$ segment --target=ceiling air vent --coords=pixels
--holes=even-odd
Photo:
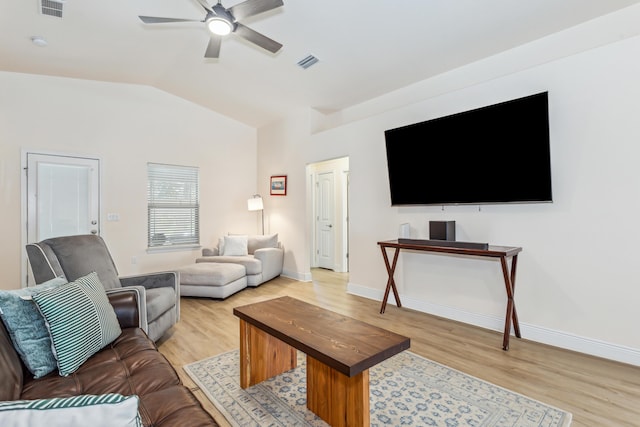
[[[304,69],[307,69],[318,62],[320,62],[318,58],[312,55],[309,55],[298,62],[297,65]]]
[[[40,0],[41,6],[41,14],[51,16],[62,18],[63,12],[63,7],[64,1]]]

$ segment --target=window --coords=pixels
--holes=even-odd
[[[194,246],[199,245],[199,170],[195,167],[148,163],[148,248],[169,248],[177,245],[188,246]]]

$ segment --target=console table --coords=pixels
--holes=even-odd
[[[438,241],[425,241],[409,239],[402,239],[377,242],[381,249],[388,275],[388,279],[380,311],[382,315],[385,311],[388,297],[392,289],[397,307],[402,307],[394,279],[394,274],[400,249],[448,254],[496,258],[500,259],[507,296],[507,304],[503,340],[503,350],[508,350],[512,323],[516,337],[521,338],[519,325],[514,298],[516,271],[518,253],[522,251],[521,247],[496,246],[490,245],[481,246],[477,244],[460,242]],[[386,249],[395,249],[391,264]],[[511,268],[507,262],[508,258],[511,258]]]

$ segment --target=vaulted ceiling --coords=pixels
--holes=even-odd
[[[273,55],[232,33],[223,40],[219,59],[204,58],[210,34],[202,22],[143,24],[137,15],[203,20],[206,12],[198,0],[65,0],[62,4],[62,18],[43,14],[41,0],[0,0],[0,70],[105,81],[149,85],[204,106],[248,125],[258,127],[277,119],[296,108],[314,108],[323,112],[337,111],[458,67],[563,30],[636,3],[640,0],[322,0],[285,0],[282,7],[244,19],[242,23],[285,46]],[[296,64],[309,55],[317,57],[320,61],[306,70]],[[32,36],[42,37],[47,45],[43,47],[32,44]],[[223,0],[225,8],[238,4],[242,0]]]

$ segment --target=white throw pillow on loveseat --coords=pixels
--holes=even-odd
[[[248,255],[248,236],[244,235],[235,235],[233,236],[224,236],[223,241],[222,248],[219,248],[220,254],[224,256],[244,256]]]

